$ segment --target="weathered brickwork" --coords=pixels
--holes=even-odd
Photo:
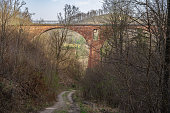
[[[25,28],[29,29],[30,34],[35,35],[33,36],[37,36],[43,33],[53,29],[65,28],[76,32],[83,36],[85,39],[90,48],[88,64],[88,68],[92,68],[99,62],[100,58],[100,49],[102,46],[104,42],[104,40],[100,37],[102,37],[100,33],[101,27],[102,26],[90,25],[76,25],[68,26],[52,25],[32,25],[30,26],[25,26]],[[97,30],[95,29],[99,30],[99,35],[98,40],[95,40],[94,42],[93,38],[94,30]]]

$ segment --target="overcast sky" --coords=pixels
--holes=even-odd
[[[80,8],[80,11],[85,12],[89,11],[93,9],[100,9],[102,6],[102,1],[104,0],[24,0],[26,3],[26,7],[28,7],[30,12],[32,13],[36,13],[35,14],[32,18],[33,18],[33,20],[41,19],[39,18],[46,20],[56,20],[57,18],[57,13],[62,12],[65,4],[75,5],[76,6]]]

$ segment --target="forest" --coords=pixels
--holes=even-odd
[[[92,10],[87,13],[81,12],[79,8],[73,5],[66,4],[64,8],[64,13],[57,13],[59,24],[64,24],[64,28],[58,30],[54,30],[44,33],[40,36],[36,36],[29,32],[29,28],[24,26],[34,25],[32,18],[32,14],[29,12],[29,8],[25,7],[26,2],[19,0],[0,0],[0,113],[37,113],[43,109],[52,105],[58,100],[57,97],[61,92],[68,90],[76,90],[72,98],[79,107],[79,113],[170,113],[170,85],[169,76],[170,66],[169,62],[170,54],[170,0],[102,0],[103,8],[98,10]],[[105,18],[105,22],[99,23],[105,26],[99,33],[104,41],[104,43],[98,52],[100,56],[94,68],[88,68],[87,61],[83,65],[82,61],[89,59],[89,48],[91,47],[82,36],[75,40],[75,36],[68,28],[69,24],[75,24],[80,23],[84,20],[90,18],[100,18],[101,14]],[[91,103],[103,106],[100,110],[93,109]],[[99,40],[95,36],[95,40]],[[56,112],[59,113],[66,113],[64,112]]]

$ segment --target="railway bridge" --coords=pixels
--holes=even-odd
[[[101,32],[100,32],[104,25],[99,25],[101,24],[96,25],[90,24],[68,24],[70,25],[62,24],[31,24],[33,25],[23,26],[29,28],[29,33],[32,35],[37,36],[43,33],[54,29],[58,29],[63,28],[68,29],[74,31],[78,33],[84,37],[90,49],[89,54],[88,64],[88,68],[92,68],[99,62],[100,58],[100,49],[102,46],[104,42],[104,38],[101,34]]]

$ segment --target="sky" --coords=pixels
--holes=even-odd
[[[34,20],[38,20],[42,19],[47,20],[57,20],[57,13],[62,12],[63,12],[64,6],[66,4],[74,5],[79,8],[81,12],[85,12],[85,13],[93,9],[95,10],[96,9],[101,9],[102,7],[102,1],[104,0],[24,0],[26,3],[25,7],[28,7],[30,13],[34,13],[36,14],[32,16],[33,21]]]

